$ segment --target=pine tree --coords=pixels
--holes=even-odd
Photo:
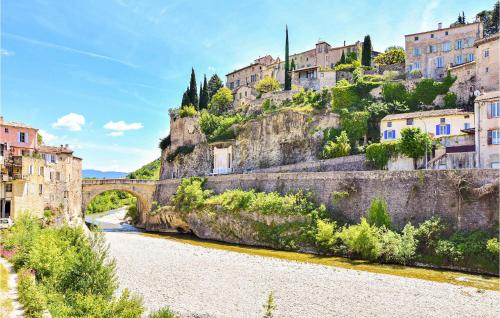
[[[194,68],[192,68],[190,83],[189,90],[189,95],[188,93],[189,98],[189,102],[196,107],[197,104],[198,106],[198,96],[196,78]]]
[[[346,59],[344,51],[342,51],[342,54],[340,60],[340,64],[344,64],[346,63]]]
[[[199,110],[206,109],[208,106],[209,99],[208,86],[207,82],[206,75],[204,75],[204,80],[202,85],[200,88],[200,95]]]
[[[190,104],[189,97],[189,86],[183,94],[182,99],[181,106],[185,106]]]
[[[462,13],[462,24],[466,24],[466,21],[464,11]]]
[[[366,35],[363,42],[362,50],[362,54],[361,59],[362,65],[367,66],[371,66],[372,47],[370,35]]]
[[[212,97],[219,89],[223,87],[223,84],[217,74],[213,74],[215,75],[212,75],[208,83],[207,92],[208,90],[208,99],[206,100],[210,101]]]
[[[286,91],[291,90],[291,76],[290,71],[289,52],[289,48],[288,29],[286,25],[286,34],[285,53],[285,77],[284,90]]]

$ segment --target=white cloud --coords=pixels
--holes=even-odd
[[[82,115],[74,113],[70,113],[61,117],[54,123],[51,125],[55,128],[66,129],[72,131],[80,131],[82,126],[85,124],[85,117]]]
[[[42,137],[45,144],[53,142],[57,137],[55,135],[51,134],[44,130],[39,130],[38,132]]]
[[[104,128],[109,130],[118,131],[122,131],[120,132],[131,130],[135,130],[143,128],[143,127],[142,123],[136,122],[138,123],[127,123],[123,121],[120,121],[116,122],[110,121],[104,125]]]
[[[0,49],[0,56],[5,56],[5,57],[9,56],[13,56],[15,53],[12,51],[11,51],[4,49]]]
[[[122,131],[113,131],[109,133],[109,135],[114,137],[123,136],[124,132]]]

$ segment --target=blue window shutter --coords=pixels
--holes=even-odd
[[[439,125],[436,125],[436,135],[439,135]]]
[[[446,127],[446,131],[449,136],[451,129],[450,124],[447,124]]]
[[[384,139],[387,139],[387,130],[385,130],[384,133]]]

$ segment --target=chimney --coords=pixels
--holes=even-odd
[[[346,41],[344,39],[343,46],[347,45],[346,44]]]
[[[442,22],[439,22],[438,25],[438,30],[442,29]]]
[[[69,148],[69,144],[65,144],[65,148],[68,149]]]

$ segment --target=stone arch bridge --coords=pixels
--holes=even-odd
[[[84,179],[82,182],[82,208],[83,214],[94,197],[106,191],[115,190],[121,190],[129,193],[133,195],[137,198],[137,205],[139,213],[147,212],[151,210],[153,203],[153,198],[158,181],[152,180],[122,179]]]

